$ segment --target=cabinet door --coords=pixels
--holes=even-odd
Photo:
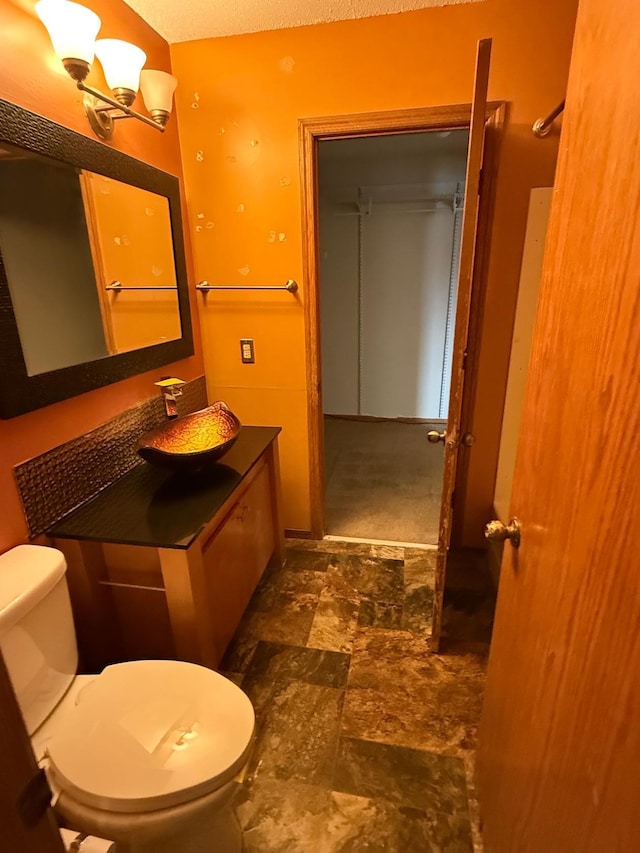
[[[267,464],[263,464],[222,525],[203,549],[203,563],[207,595],[208,615],[211,621],[216,660],[219,662],[239,623],[255,588],[275,548],[274,521],[269,470]]]
[[[215,651],[214,659],[218,664],[232,637],[248,603],[253,588],[247,577],[244,539],[245,535],[241,505],[236,505],[220,529],[203,550],[203,558],[209,619]]]
[[[240,499],[240,503],[244,533],[244,541],[246,565],[245,566],[246,576],[252,592],[258,582],[274,551],[275,545],[274,523],[269,470],[265,463],[249,488]]]

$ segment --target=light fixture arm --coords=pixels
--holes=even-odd
[[[83,101],[84,108],[92,128],[101,139],[109,139],[113,131],[113,120],[128,118],[134,118],[161,132],[165,130],[164,125],[147,116],[142,114],[119,102],[115,99],[86,84],[82,81],[77,81],[77,88],[86,94]],[[108,107],[96,106],[99,101],[109,105]],[[168,113],[165,119],[165,124],[168,117]]]

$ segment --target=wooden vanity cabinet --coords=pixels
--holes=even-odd
[[[67,573],[83,666],[86,671],[98,671],[113,661],[149,658],[174,658],[217,667],[240,621],[255,588],[267,565],[282,565],[284,544],[280,513],[277,442],[274,440],[259,457],[234,490],[188,548],[173,548],[56,538],[53,543],[65,553],[68,565]]]

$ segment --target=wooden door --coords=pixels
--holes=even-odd
[[[476,245],[483,159],[484,154],[488,83],[492,40],[484,39],[478,43],[475,78],[470,126],[465,187],[465,199],[460,254],[459,277],[449,405],[445,444],[443,486],[440,518],[433,616],[432,649],[438,651],[441,631],[446,564],[451,537],[454,493],[459,450],[463,436],[461,428],[466,353],[476,252]]]
[[[640,160],[640,55],[637,44],[640,16],[637,0],[582,0],[579,8],[554,200],[552,207],[511,507],[523,526],[520,549],[505,547],[477,761],[477,782],[487,853],[628,853],[640,847],[640,515]]]

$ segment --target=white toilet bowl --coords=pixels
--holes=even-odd
[[[101,837],[115,840],[117,853],[238,853],[241,849],[241,831],[232,807],[237,785],[232,781],[213,793],[176,807],[141,814],[110,812],[89,808],[63,792],[56,806],[56,811],[62,823],[88,835],[99,833]]]
[[[241,849],[239,829],[231,805],[252,745],[255,719],[253,708],[245,694],[229,680],[199,665],[172,661],[137,661],[110,666],[81,689],[72,707],[67,702],[47,722],[47,733],[37,741],[57,801],[56,810],[70,828],[116,841],[118,853],[214,853],[235,853]]]
[[[20,546],[0,556],[0,644],[38,761],[45,767],[55,797],[54,806],[64,826],[116,842],[116,853],[240,853],[240,831],[231,806],[248,760],[254,736],[255,716],[250,700],[235,684],[217,673],[196,664],[164,660],[136,661],[109,666],[98,676],[76,676],[77,651],[64,572],[66,568],[62,554],[54,549],[35,546]]]

